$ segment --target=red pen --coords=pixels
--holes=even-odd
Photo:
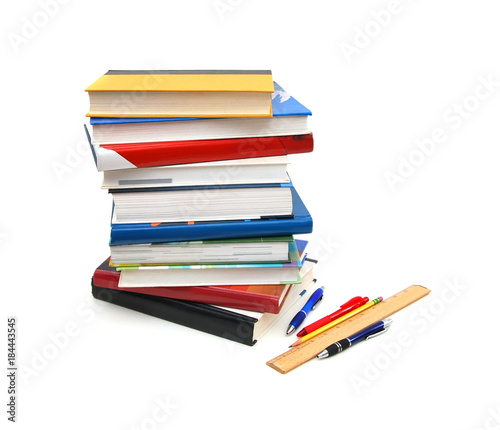
[[[332,321],[339,318],[357,308],[365,304],[369,301],[369,298],[367,297],[356,296],[344,304],[340,306],[339,310],[307,326],[297,333],[297,337],[301,337],[314,331]]]

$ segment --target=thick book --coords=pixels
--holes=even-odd
[[[291,135],[296,135],[309,133],[308,124],[308,117],[312,114],[310,110],[300,103],[275,82],[272,97],[273,116],[268,118],[213,118],[209,119],[193,118],[91,118],[90,122],[93,133],[92,140],[94,144],[101,145],[125,144],[157,142],[203,140]]]
[[[306,260],[302,268],[303,274],[303,282],[292,286],[288,292],[281,310],[278,314],[266,313],[229,309],[205,303],[161,297],[115,289],[99,287],[96,283],[97,279],[92,278],[92,293],[94,298],[114,304],[152,316],[250,346],[254,345],[272,326],[276,324],[283,315],[287,314],[288,310],[293,311],[302,304],[302,300],[315,282],[313,275],[314,260]]]
[[[149,223],[111,224],[110,245],[116,245],[140,243],[150,243],[184,241],[219,239],[227,239],[245,237],[258,237],[302,234],[311,233],[313,228],[313,221],[311,216],[296,190],[291,188],[293,217],[235,221],[214,222],[170,223]]]
[[[289,246],[293,240],[293,236],[273,236],[271,237],[249,238],[179,242],[155,243],[110,246],[111,260],[111,266],[118,266],[158,264],[218,264],[258,262],[262,263],[279,262],[290,262]]]
[[[113,197],[113,213],[112,220],[113,224],[146,223],[154,223],[165,222],[169,223],[258,219],[274,217],[288,217],[292,215],[292,184],[290,182],[279,184],[241,184],[171,187],[152,187],[132,189],[115,189],[109,190]]]
[[[89,95],[90,109],[87,116],[92,117],[214,117],[267,116],[272,115],[271,94],[274,90],[271,71],[267,70],[110,70],[86,89]]]
[[[199,163],[143,168],[113,170],[103,171],[102,189],[126,189],[146,187],[170,187],[204,185],[258,184],[273,183],[285,183],[290,182],[287,172],[287,167],[290,162],[288,156],[284,156],[251,158]]]

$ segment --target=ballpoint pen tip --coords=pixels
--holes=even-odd
[[[294,332],[295,331],[295,327],[293,325],[289,325],[289,326],[286,333],[288,335]]]
[[[329,355],[327,350],[326,349],[324,350],[319,354],[316,357],[319,359],[327,358]]]

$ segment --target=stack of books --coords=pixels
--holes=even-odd
[[[113,197],[110,243],[110,256],[96,269],[92,278],[92,293],[96,298],[252,346],[314,284],[313,269],[316,262],[306,257],[306,241],[294,239],[294,235],[312,232],[312,218],[287,174],[288,155],[313,151],[313,138],[306,121],[311,112],[273,81],[271,72],[266,70],[135,71],[109,71],[85,90],[89,93],[92,134],[85,128],[98,170],[103,172],[103,186]]]

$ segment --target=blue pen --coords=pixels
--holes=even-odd
[[[287,335],[293,333],[302,323],[309,312],[317,308],[323,298],[324,286],[316,290],[311,296],[307,302],[301,310],[296,314],[292,320],[289,325],[286,333]]]
[[[389,328],[392,323],[392,319],[388,318],[388,319],[380,321],[360,331],[349,337],[343,339],[329,346],[318,355],[316,356],[319,358],[326,358],[339,353],[353,345],[361,341],[370,339],[386,332]]]

